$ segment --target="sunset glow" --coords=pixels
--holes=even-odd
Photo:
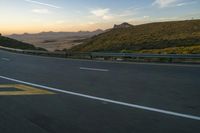
[[[4,34],[23,33],[27,32],[30,33],[35,33],[45,31],[72,31],[87,30],[106,29],[111,27],[115,24],[118,24],[124,22],[128,22],[132,24],[139,24],[151,22],[162,21],[180,20],[191,19],[200,19],[200,0],[72,0],[7,0],[0,0],[0,17],[1,15],[0,24],[0,32]]]

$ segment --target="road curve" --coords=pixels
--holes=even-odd
[[[23,95],[28,93],[21,95],[1,95],[1,89],[0,92],[0,132],[5,133],[28,133],[56,133],[60,132],[87,133],[131,133],[135,132],[147,133],[145,132],[167,133],[171,132],[194,133],[200,131],[200,120],[198,120],[200,115],[200,66],[196,65],[141,63],[119,63],[63,59],[27,55],[12,53],[0,50],[0,88],[4,85],[22,84],[40,88],[37,90],[47,90],[56,94],[50,95],[43,93],[40,95]],[[4,92],[7,89],[2,87]]]

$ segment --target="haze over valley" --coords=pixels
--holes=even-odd
[[[65,49],[69,49],[72,47],[80,44],[86,39],[104,32],[105,31],[98,29],[100,30],[90,31],[92,32],[88,31],[70,32],[44,32],[33,34],[23,33],[25,34],[16,34],[8,35],[8,37],[19,40],[20,41],[32,44],[37,47],[40,47],[45,49],[49,51],[61,50]]]

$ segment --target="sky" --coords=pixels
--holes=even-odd
[[[119,24],[124,22],[128,22],[135,25],[153,22],[168,21],[181,20],[200,19],[200,0],[0,0],[0,33],[5,34],[10,34],[17,33],[15,34],[28,33],[36,33],[46,31],[90,31],[98,29],[106,29],[110,28],[115,24]]]

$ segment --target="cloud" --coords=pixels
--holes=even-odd
[[[122,22],[127,20],[128,19],[134,17],[137,13],[138,15],[138,12],[139,8],[135,8],[132,7],[125,9],[117,11],[118,12],[110,12],[112,11],[108,8],[100,8],[92,10],[89,12],[93,15],[88,17],[95,19],[94,18],[94,17],[99,18],[103,20],[107,20],[108,22],[108,20],[114,22],[114,21],[117,22]]]
[[[51,12],[47,9],[33,9],[32,11],[33,13],[44,14],[49,14]]]
[[[51,4],[39,2],[40,1],[28,0],[24,0],[27,2],[40,5],[46,6],[54,8],[61,8],[61,7]]]
[[[174,4],[176,4],[181,0],[155,0],[152,5],[157,5],[162,8],[166,7],[171,6]]]
[[[151,17],[149,16],[143,16],[144,19],[149,19]]]
[[[105,20],[108,20],[113,19],[113,16],[109,15],[107,15],[103,16],[104,21]]]
[[[178,7],[189,5],[194,4],[197,2],[195,1],[191,1],[189,2],[184,2],[176,4],[177,8]]]
[[[63,20],[59,20],[55,22],[57,23],[55,24],[62,24],[66,22]]]
[[[108,20],[113,18],[112,14],[111,16],[109,12],[111,11],[110,10],[109,8],[104,8],[106,9],[96,9],[89,12],[97,17],[99,17],[105,20]]]
[[[132,16],[136,14],[136,12],[132,10],[124,10],[126,11],[121,11],[121,12],[117,14],[117,16],[122,17],[127,17]]]
[[[187,0],[155,0],[152,4],[152,5],[156,5],[160,7],[160,8],[171,7],[179,7],[189,5],[197,3],[195,2],[197,1],[189,0],[191,1]]]
[[[99,17],[101,17],[109,13],[110,9],[106,8],[107,9],[100,9],[92,10],[91,13],[96,16]]]
[[[184,6],[188,4],[189,3],[179,3],[175,6]]]

